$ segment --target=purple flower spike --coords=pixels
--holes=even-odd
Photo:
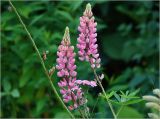
[[[57,74],[59,78],[60,76],[62,79],[58,84],[58,85],[61,89],[60,92],[63,96],[63,100],[65,103],[69,103],[71,100],[72,102],[74,104],[67,107],[71,110],[75,109],[82,104],[82,97],[83,93],[80,87],[75,83],[76,79],[77,72],[75,71],[76,67],[75,62],[75,58],[74,48],[75,47],[71,46],[69,33],[69,29],[70,28],[66,27],[65,33],[62,41],[60,46],[58,47],[57,56],[58,54],[56,69],[58,70]]]
[[[80,27],[79,25],[78,29],[80,33],[79,36],[77,40],[78,40],[77,48],[79,49],[78,53],[79,55],[79,59],[82,61],[86,61],[90,62],[92,68],[100,68],[100,64],[101,60],[99,57],[98,50],[97,51],[98,45],[96,44],[97,38],[96,39],[97,35],[97,32],[96,34],[97,29],[96,28],[97,24],[94,20],[93,14],[91,10],[91,5],[88,3],[82,17],[80,17]]]

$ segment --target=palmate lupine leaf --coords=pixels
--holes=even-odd
[[[140,89],[138,89],[133,92],[129,93],[129,91],[125,91],[127,92],[120,91],[117,93],[117,91],[111,91],[111,92],[107,94],[108,99],[113,103],[119,105],[128,105],[138,103],[142,101],[142,99],[138,96],[135,95],[139,92]],[[113,99],[110,98],[114,96],[115,99],[111,98]],[[105,98],[102,94],[101,96],[104,98]],[[118,93],[120,92],[121,94]]]
[[[133,104],[138,103],[142,101],[142,99],[138,98],[140,99],[136,99],[123,102],[119,102],[114,100],[110,100],[113,104],[122,105],[124,106]]]
[[[111,91],[111,92],[106,94],[106,96],[109,100],[113,95],[114,95],[116,91]],[[103,97],[104,99],[105,97],[105,96],[100,93],[99,96]]]

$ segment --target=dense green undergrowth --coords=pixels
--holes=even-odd
[[[152,93],[152,89],[158,88],[159,84],[158,73],[158,37],[159,13],[159,3],[151,1],[116,2],[106,1],[100,1],[89,2],[93,5],[93,12],[98,25],[98,40],[100,55],[102,59],[102,67],[100,70],[105,74],[105,78],[102,82],[108,97],[117,112],[121,109],[117,117],[125,118],[123,117],[143,118],[148,117],[147,114],[150,110],[145,107],[145,103],[142,99],[142,96]],[[68,117],[68,115],[56,99],[56,98],[50,87],[36,54],[28,37],[18,20],[8,2],[2,0],[1,29],[1,72],[2,76],[1,85],[1,117],[55,117]],[[63,1],[59,2],[55,1],[27,1],[21,2],[13,1],[13,3],[22,17],[27,27],[34,39],[41,53],[46,50],[50,51],[45,62],[48,69],[56,65],[56,54],[58,46],[61,42],[66,25],[70,27],[72,45],[76,45],[78,34],[77,27],[79,24],[79,18],[82,14],[86,4],[86,2],[76,1],[77,2]],[[99,88],[89,89],[87,96],[88,100],[88,106],[93,117],[98,118],[102,117],[106,118],[113,117],[106,102],[103,97]],[[77,59],[76,64],[77,64],[78,78],[92,80],[93,76],[88,64],[80,62]],[[54,72],[53,77],[53,82],[58,90],[57,82],[60,80]],[[79,114],[75,111],[75,115]]]

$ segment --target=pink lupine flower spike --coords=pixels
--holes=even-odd
[[[76,79],[77,72],[75,71],[76,67],[75,62],[75,53],[73,52],[74,48],[75,47],[71,46],[69,33],[69,29],[70,28],[66,27],[65,33],[62,41],[60,46],[58,47],[57,56],[58,54],[56,69],[58,70],[57,74],[59,78],[60,76],[62,79],[58,84],[61,89],[60,92],[63,96],[63,100],[65,103],[72,102],[72,105],[71,105],[67,107],[71,110],[75,109],[81,104],[82,96],[83,93],[80,87],[75,83]]]
[[[76,70],[75,59],[74,47],[72,46],[71,46],[69,33],[69,29],[70,28],[66,27],[65,33],[62,41],[60,46],[58,47],[57,56],[58,54],[56,69],[58,70],[57,75],[57,76],[62,78],[62,79],[58,84],[58,85],[61,89],[60,88],[60,92],[63,96],[63,101],[66,103],[72,102],[72,104],[67,107],[71,110],[72,110],[77,108],[85,103],[84,100],[83,94],[82,90],[79,85],[83,83],[83,85],[88,85],[93,87],[97,85],[96,84],[94,81],[90,81],[82,80],[84,81],[78,80],[76,80],[77,72],[74,70]],[[79,82],[81,81],[82,83]]]
[[[77,40],[78,41],[77,48],[79,49],[78,53],[79,55],[79,59],[82,61],[86,61],[90,63],[91,67],[93,70],[95,77],[95,79],[101,88],[104,95],[105,96],[113,114],[115,118],[116,119],[116,115],[114,111],[112,111],[113,110],[112,106],[108,100],[107,96],[103,87],[101,83],[101,81],[104,77],[103,75],[99,77],[98,76],[96,72],[96,68],[100,68],[100,64],[101,60],[99,57],[98,48],[98,44],[96,44],[97,38],[97,32],[96,34],[97,29],[96,28],[97,24],[94,20],[93,14],[91,10],[91,5],[88,3],[82,17],[80,17],[80,24],[78,28],[79,33],[80,32],[79,36]]]
[[[98,45],[96,44],[97,38],[96,39],[97,35],[97,32],[96,34],[97,29],[96,28],[97,24],[94,20],[93,14],[91,10],[91,5],[88,3],[82,17],[80,17],[80,27],[79,25],[78,29],[80,33],[79,36],[77,40],[78,40],[77,48],[79,49],[78,53],[79,55],[79,59],[82,61],[86,61],[90,62],[92,68],[100,68],[100,64],[101,60],[99,57],[98,50],[97,51]]]

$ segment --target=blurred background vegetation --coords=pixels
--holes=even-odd
[[[105,74],[105,79],[103,80],[103,84],[107,93],[113,90],[131,91],[140,90],[137,95],[140,97],[147,94],[150,94],[154,88],[158,88],[159,84],[158,56],[159,20],[159,2],[153,1],[123,1],[119,2],[113,1],[98,1],[90,1],[93,7],[93,12],[98,23],[98,40],[100,55],[102,59],[102,68],[99,70]],[[44,73],[39,60],[26,33],[19,22],[15,14],[7,1],[2,1],[1,4],[1,51],[1,72],[2,76],[1,85],[1,109],[0,116],[3,117],[55,117],[68,117],[68,115],[57,100]],[[82,14],[87,3],[82,1],[43,1],[22,1],[24,2],[13,1],[13,3],[22,17],[37,45],[41,53],[44,51],[48,50],[49,52],[46,63],[48,69],[56,65],[56,56],[57,48],[62,39],[65,27],[69,26],[71,34],[71,41],[75,46],[78,35],[77,28],[79,24],[79,18]],[[97,96],[101,90],[98,88],[89,89],[89,94],[87,94],[88,102],[88,106],[91,112],[96,100],[98,103],[95,108],[93,117],[113,117],[104,99],[100,98],[97,99]],[[118,117],[131,117],[142,118],[147,117],[147,112],[151,111],[146,109],[143,101],[138,103],[129,105],[124,107]],[[80,62],[77,57],[76,65],[77,63],[78,78],[83,79],[93,80],[93,74],[90,69],[88,64]],[[59,92],[59,90],[57,83],[60,80],[54,73],[53,78],[53,82]],[[114,105],[114,109],[118,110],[118,105]]]

